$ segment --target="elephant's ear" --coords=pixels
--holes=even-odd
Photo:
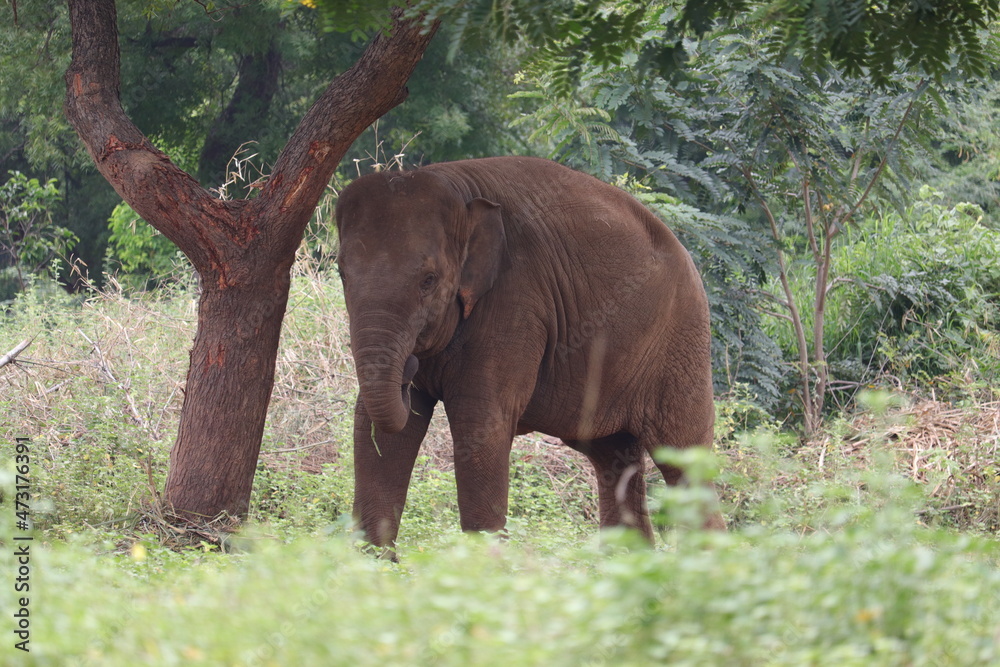
[[[462,305],[463,318],[468,318],[477,302],[493,285],[499,272],[505,241],[505,236],[500,205],[478,197],[467,205],[469,219],[473,230],[467,246],[466,259],[463,266],[458,295]]]

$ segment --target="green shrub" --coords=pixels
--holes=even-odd
[[[66,262],[69,249],[79,240],[73,233],[53,222],[51,213],[62,197],[55,179],[50,179],[44,184],[17,171],[10,171],[6,182],[0,185],[0,302],[9,301],[18,292],[29,286],[35,276],[46,272],[51,277],[57,277],[60,271],[59,262]]]
[[[831,275],[835,278],[828,295],[826,326],[827,354],[834,381],[846,382],[851,389],[891,376],[901,385],[955,372],[989,380],[1000,374],[1000,336],[996,333],[1000,316],[1000,233],[981,224],[982,212],[975,205],[941,206],[936,193],[924,186],[919,201],[902,215],[891,211],[846,229],[833,250]],[[768,329],[790,359],[795,349],[792,330],[782,319],[766,319]],[[810,289],[808,272],[791,272],[795,294],[804,294]],[[807,329],[812,326],[811,317],[806,317]]]
[[[160,664],[437,665],[859,665],[992,665],[1000,659],[995,633],[1000,619],[1000,552],[995,542],[920,530],[903,509],[862,514],[839,530],[808,535],[757,530],[724,534],[685,533],[670,550],[636,549],[608,534],[604,546],[564,547],[552,553],[470,536],[405,555],[401,567],[361,556],[342,538],[299,539],[289,544],[257,538],[245,556],[227,556],[197,548],[170,555],[146,539],[121,555],[92,555],[84,545],[69,544],[35,549],[32,651],[17,664],[86,663],[108,665]],[[12,556],[5,551],[0,560],[8,571]]]
[[[168,279],[178,265],[187,265],[186,259],[173,243],[145,221],[125,202],[121,202],[114,209],[108,221],[109,234],[105,271],[109,273],[119,272],[119,279],[135,288],[153,287]]]
[[[969,362],[982,366],[977,370],[988,376],[1000,370],[997,330],[1000,320],[1000,233],[981,225],[982,211],[974,205],[960,205],[950,209],[935,203],[936,194],[924,187],[920,201],[908,210],[905,219],[890,213],[857,229],[850,229],[834,270],[850,280],[832,300],[840,311],[833,313],[833,341],[839,341],[839,360],[865,359],[871,367],[895,375],[904,381],[918,373],[931,376],[969,368]]]

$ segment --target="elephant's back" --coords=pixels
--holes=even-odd
[[[614,255],[621,255],[621,262],[635,263],[648,251],[669,255],[679,254],[673,261],[687,272],[693,270],[686,252],[669,228],[656,216],[631,195],[594,177],[546,159],[530,157],[509,156],[475,159],[435,164],[422,168],[439,173],[458,188],[467,201],[480,196],[501,205],[508,234],[529,244],[562,246],[569,252],[576,250],[586,255],[603,256],[603,264],[616,265]]]
[[[596,178],[545,159],[526,157],[496,157],[437,164],[422,168],[440,174],[460,191],[467,202],[479,196],[501,205],[509,252],[517,273],[523,273],[527,280],[549,282],[560,308],[583,318],[596,300],[636,293],[637,286],[661,285],[655,309],[677,313],[674,295],[681,295],[686,304],[682,308],[708,311],[702,283],[691,257],[666,225],[631,195]],[[525,289],[535,289],[535,284],[524,284]]]

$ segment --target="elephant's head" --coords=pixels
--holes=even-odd
[[[339,194],[336,215],[340,244],[338,263],[350,319],[351,342],[363,403],[375,425],[384,432],[396,433],[406,425],[410,411],[408,385],[419,368],[417,358],[435,354],[446,348],[461,320],[469,318],[478,301],[493,285],[500,270],[505,238],[499,205],[480,198],[468,201],[438,173],[419,171],[371,174],[358,179]]]

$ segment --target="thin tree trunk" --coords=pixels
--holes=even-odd
[[[99,170],[128,204],[186,254],[202,278],[203,290],[199,305],[198,327],[191,355],[180,425],[164,493],[166,507],[181,518],[203,521],[223,515],[242,516],[246,514],[271,391],[282,319],[287,305],[290,269],[304,229],[332,173],[355,138],[372,122],[406,98],[405,83],[435,32],[401,19],[401,11],[394,11],[392,33],[376,36],[356,65],[335,79],[307,114],[280,156],[260,196],[253,200],[219,201],[150,144],[122,110],[119,92],[119,52],[114,0],[69,0],[74,52],[67,74],[66,113]]]
[[[776,218],[758,186],[752,172],[744,166],[743,172],[768,221],[775,246],[779,270],[779,278],[785,298],[783,304],[788,311],[788,319],[792,323],[799,355],[798,365],[806,432],[811,433],[817,424],[813,409],[812,392],[808,343],[804,325],[789,279],[788,264],[782,249],[782,237]]]

